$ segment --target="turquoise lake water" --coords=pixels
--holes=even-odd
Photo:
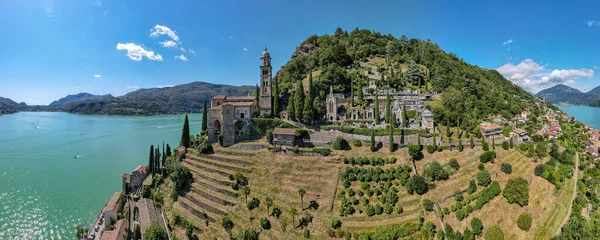
[[[575,117],[575,119],[585,124],[588,124],[596,129],[600,129],[600,108],[585,106],[558,106],[561,110],[570,116]]]
[[[130,172],[139,165],[147,164],[150,144],[162,144],[163,140],[174,148],[179,142],[184,115],[141,117],[111,116],[90,116],[62,113],[41,113],[25,112],[0,116],[0,239],[75,239],[75,227],[79,224],[89,226],[113,193],[121,189],[121,177],[124,172]],[[191,133],[200,133],[201,114],[189,115]]]

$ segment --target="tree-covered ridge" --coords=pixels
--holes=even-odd
[[[442,105],[432,107],[436,122],[449,122],[453,126],[458,125],[458,120],[464,128],[472,128],[484,117],[497,114],[512,118],[531,103],[533,98],[530,94],[506,79],[496,71],[468,64],[453,53],[446,53],[435,43],[429,40],[409,39],[405,36],[398,38],[368,30],[355,29],[349,33],[339,28],[331,35],[313,35],[300,44],[290,61],[283,66],[276,75],[280,85],[279,93],[284,94],[293,88],[297,82],[303,79],[311,72],[321,72],[314,82],[314,92],[320,103],[323,103],[331,85],[336,93],[352,94],[352,86],[356,89],[367,84],[369,79],[363,76],[364,70],[360,68],[360,63],[377,58],[385,59],[378,70],[384,75],[388,76],[392,87],[418,87],[422,89],[441,93]],[[395,73],[385,71],[390,66],[395,69]],[[404,74],[398,70],[405,68]]]
[[[54,101],[48,105],[48,108],[57,109],[61,109],[73,103],[88,100],[101,100],[99,99],[108,100],[114,98],[113,96],[109,94],[103,95],[96,95],[88,93],[77,93],[79,94],[69,95],[58,100]]]
[[[4,114],[15,113],[19,111],[21,107],[19,104],[8,98],[6,98],[0,97],[0,114]]]
[[[217,95],[240,96],[246,96],[255,90],[253,86],[235,86],[218,84],[214,84],[203,82],[193,82],[193,83],[178,85],[173,87],[161,88],[141,89],[116,98],[111,98],[88,100],[72,103],[65,108],[65,111],[73,113],[92,114],[121,115],[150,115],[165,114],[188,113],[197,113],[202,111],[204,101]]]

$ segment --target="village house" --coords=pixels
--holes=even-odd
[[[128,192],[137,193],[141,188],[142,183],[148,174],[148,167],[146,166],[139,165],[131,174],[127,173],[124,173],[122,178],[123,182],[123,190],[124,192]]]
[[[529,141],[529,137],[527,131],[526,131],[522,129],[516,128],[517,129],[513,129],[509,134],[510,138],[512,138],[514,142],[514,143],[518,144],[523,143]]]
[[[502,131],[502,126],[495,124],[483,124],[481,127],[481,133],[483,137],[487,139],[490,138],[494,137],[502,136],[503,132]]]
[[[598,158],[599,150],[598,146],[592,145],[587,147],[587,151],[594,159],[597,158]]]
[[[129,223],[126,219],[122,219],[117,221],[115,225],[113,230],[105,230],[102,234],[100,240],[124,240],[128,239],[128,235],[129,231],[128,229]]]
[[[104,215],[105,221],[105,226],[111,226],[117,221],[118,217],[119,203],[119,199],[121,195],[121,192],[115,192],[110,199],[103,209],[102,212]]]
[[[164,221],[160,210],[155,207],[152,200],[147,198],[142,198],[135,204],[138,208],[138,212],[140,228],[142,235],[142,239],[144,239],[143,236],[146,230],[153,222],[157,222],[162,228],[165,228]]]
[[[295,143],[295,129],[289,128],[276,128],[273,132],[273,145],[292,147],[293,147]]]

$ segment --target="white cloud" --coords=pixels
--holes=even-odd
[[[164,88],[173,87],[176,85],[160,85],[156,86],[156,88]]]
[[[132,85],[134,86],[126,86],[127,89],[139,89],[140,87],[136,85]]]
[[[161,35],[166,35],[176,42],[179,42],[179,38],[176,34],[175,31],[172,30],[168,27],[160,25],[156,25],[155,27],[150,30],[152,31],[150,35],[152,37],[157,37]]]
[[[175,59],[179,59],[183,61],[188,61],[188,59],[182,54],[179,56],[174,56]]]
[[[195,55],[196,53],[195,51],[191,49],[187,49],[187,51],[185,48],[181,47],[178,49],[181,50],[183,52],[188,52]]]
[[[600,26],[600,21],[592,20],[588,20],[587,22],[586,20],[586,25],[588,25],[590,27],[596,26]]]
[[[168,40],[166,41],[160,42],[160,44],[164,47],[170,48],[175,47],[178,43],[174,41],[170,40]]]
[[[248,49],[247,48],[243,48],[244,51],[248,51]]]
[[[508,63],[496,69],[500,73],[507,78],[507,79],[529,91],[536,93],[542,90],[559,84],[563,84],[573,86],[576,82],[578,80],[582,78],[592,78],[594,75],[594,70],[585,68],[577,69],[559,69],[551,70],[537,63],[531,59],[525,59],[516,65]]]
[[[229,36],[228,39],[231,39],[229,40],[234,39],[237,37],[233,36]]]
[[[145,57],[151,60],[156,61],[162,61],[163,59],[161,55],[145,49],[141,46],[133,43],[118,43],[116,47],[117,50],[126,50],[127,52],[127,56],[131,59],[135,61],[141,61],[143,57]]]
[[[503,42],[503,46],[504,44],[505,46],[510,44],[514,41],[513,40],[512,38],[508,39],[507,41]]]
[[[180,46],[180,50],[183,52],[187,52],[187,50],[185,48],[181,47]]]
[[[103,76],[99,74],[94,74],[96,75],[92,75],[96,78],[100,78]]]
[[[196,53],[194,50],[190,49],[188,49],[188,52],[195,55]]]

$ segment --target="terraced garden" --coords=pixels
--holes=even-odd
[[[441,230],[440,220],[436,213],[423,210],[422,201],[426,198],[438,204],[442,208],[449,208],[456,203],[454,196],[455,191],[463,191],[466,199],[469,181],[477,178],[479,157],[483,151],[479,148],[438,152],[431,154],[424,152],[424,158],[415,164],[419,173],[435,160],[446,168],[451,158],[456,158],[461,168],[449,176],[448,180],[435,181],[436,186],[423,195],[407,193],[406,188],[397,182],[387,186],[373,182],[361,187],[361,181],[352,182],[350,188],[345,188],[339,178],[340,172],[347,167],[365,168],[398,169],[411,163],[406,148],[390,154],[386,148],[372,154],[367,147],[356,147],[349,151],[333,151],[329,157],[296,156],[272,153],[265,149],[257,151],[244,151],[231,148],[222,148],[215,145],[215,154],[199,154],[193,150],[186,155],[183,164],[192,172],[194,180],[189,190],[181,195],[173,207],[178,213],[200,229],[197,234],[200,239],[229,238],[229,233],[224,230],[220,222],[223,216],[228,215],[234,223],[233,234],[247,227],[261,229],[260,218],[269,218],[271,229],[261,231],[261,239],[297,239],[302,238],[304,228],[310,231],[311,238],[326,239],[331,235],[331,220],[336,217],[342,221],[341,231],[354,233],[374,230],[380,227],[410,221],[417,221],[421,211],[426,221],[431,221]],[[471,219],[476,217],[482,219],[484,226],[498,225],[503,229],[507,239],[530,239],[534,233],[541,236],[545,232],[552,232],[558,225],[551,219],[563,219],[565,212],[552,208],[569,199],[561,197],[564,193],[554,194],[554,186],[542,178],[533,176],[533,170],[536,164],[515,150],[504,150],[497,146],[495,163],[486,163],[484,168],[491,173],[492,181],[497,181],[503,190],[509,178],[522,177],[528,181],[530,189],[529,205],[524,207],[509,203],[501,195],[494,198],[480,209],[472,211],[460,222],[456,217],[456,213],[450,212],[444,216],[444,222],[461,232],[469,226]],[[378,195],[375,191],[396,188],[397,201],[392,211],[386,210],[382,213],[369,216],[361,199],[366,198],[371,206],[386,206],[380,201],[385,191]],[[229,178],[237,172],[241,173],[248,179],[249,193],[248,202],[254,198],[260,201],[257,208],[250,211],[246,205],[245,194],[240,190],[234,190],[235,181]],[[376,165],[344,164],[343,157],[395,157],[397,161]],[[338,196],[343,193],[348,200],[353,197],[358,200],[353,214],[340,216],[341,201]],[[524,212],[530,213],[534,218],[532,229],[528,232],[521,231],[516,224],[517,217]],[[269,214],[265,203],[267,197],[273,200],[270,209],[278,208],[283,213],[278,217]],[[313,221],[303,228],[298,227],[300,218],[309,214]],[[506,174],[499,169],[502,163],[512,163],[512,174]],[[298,189],[306,190],[302,205]],[[290,211],[293,207],[297,209],[293,224]],[[479,186],[474,194],[481,192],[484,188]],[[349,189],[353,189],[353,196],[349,196]],[[369,197],[366,189],[374,192]]]

